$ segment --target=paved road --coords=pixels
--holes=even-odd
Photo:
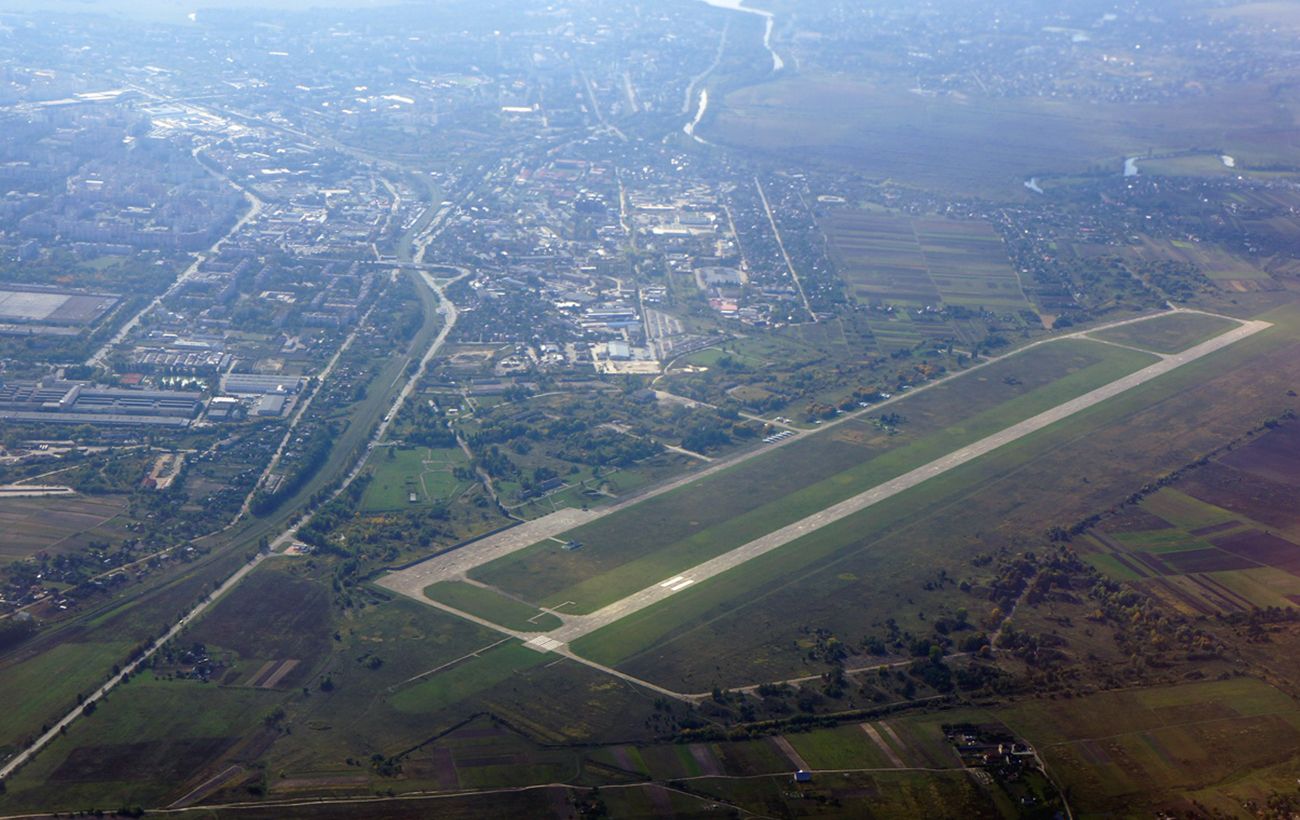
[[[0,499],[15,498],[24,498],[58,496],[72,496],[77,494],[72,488],[66,486],[30,485],[15,484],[13,485],[0,485]]]
[[[91,704],[99,700],[109,691],[138,669],[157,649],[178,635],[184,628],[205,611],[225,593],[234,587],[268,556],[260,554],[240,568],[206,598],[182,617],[165,633],[137,660],[129,664],[86,698],[84,704]],[[0,767],[0,779],[6,778],[42,749],[81,715],[83,707],[79,707],[70,712],[28,746]]]
[[[476,567],[572,529],[598,517],[598,513],[572,508],[565,508],[545,516],[531,520],[482,539],[466,546],[431,558],[407,569],[388,574],[375,582],[380,586],[422,601],[428,601],[422,593],[425,588],[438,581],[459,579]]]
[[[813,309],[806,295],[803,285],[788,253],[785,246],[768,199],[759,178],[755,176],[754,182],[767,216],[779,249],[792,279],[798,291],[801,300],[813,323],[819,322],[818,315]]]

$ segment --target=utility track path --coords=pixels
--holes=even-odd
[[[587,616],[553,612],[562,619],[564,625],[539,635],[509,630],[424,597],[421,586],[448,577],[452,573],[417,572],[419,586],[410,582],[415,579],[400,572],[380,580],[381,585],[526,641],[526,645],[539,651],[555,651],[586,663],[565,645],[594,631],[666,599],[675,594],[856,513],[1139,386],[1271,327],[1267,321],[1244,321],[1237,327],[1177,354],[1161,354],[1157,362],[954,451],[863,492],[630,595]],[[467,555],[453,561],[459,571],[481,562]]]

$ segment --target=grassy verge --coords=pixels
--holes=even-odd
[[[501,682],[516,672],[554,659],[553,657],[531,650],[519,643],[511,642],[492,649],[460,665],[438,673],[398,693],[390,699],[391,706],[398,711],[410,714],[423,714],[433,712]]]
[[[1160,353],[1173,353],[1180,352],[1221,334],[1237,326],[1235,322],[1208,315],[1189,313],[1178,313],[1159,316],[1145,321],[1101,331],[1091,335],[1096,338],[1142,348]]]
[[[377,447],[369,458],[368,465],[373,472],[374,478],[366,488],[360,507],[363,512],[392,511],[426,507],[436,502],[449,500],[469,486],[470,482],[458,479],[454,473],[455,468],[467,464],[467,458],[459,448],[395,447]]]
[[[521,631],[545,632],[560,626],[561,622],[557,617],[529,605],[504,596],[492,590],[459,581],[446,581],[433,584],[424,590],[424,594],[431,599],[483,618],[505,627]]]

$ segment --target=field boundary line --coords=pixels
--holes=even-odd
[[[244,772],[243,767],[238,764],[232,764],[220,772],[210,777],[171,804],[166,808],[181,808],[188,804],[197,802],[236,775]]]
[[[330,798],[291,798],[280,800],[217,804],[209,804],[201,806],[150,809],[149,814],[186,814],[226,809],[234,811],[268,808],[288,808],[392,802],[429,801],[554,789],[563,789],[583,793],[590,791],[590,786],[558,782],[512,787],[446,791],[416,791],[393,795],[372,795]],[[969,773],[974,771],[967,767],[909,767],[905,769],[864,767],[857,768],[809,769],[810,774],[887,774],[903,772],[934,773]],[[751,816],[761,816],[722,800],[673,788],[668,781],[649,781],[600,785],[600,790],[655,788],[672,791],[706,803],[718,803],[733,807]],[[670,782],[686,782],[708,780],[755,780],[771,778],[790,779],[789,772],[772,772],[749,775],[694,775],[672,778]],[[0,820],[46,820],[51,814],[45,812],[1,815]]]
[[[899,770],[908,768],[897,751],[888,744],[878,728],[869,721],[859,724],[864,732],[886,757],[890,761],[895,764],[894,768]]]
[[[495,642],[487,645],[438,666],[425,672],[420,673],[388,688],[388,692],[394,692],[405,685],[435,674],[441,671],[468,659],[479,656],[483,653],[511,640],[511,637],[505,637]]]

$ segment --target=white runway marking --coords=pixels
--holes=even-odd
[[[525,646],[536,651],[544,653],[552,651],[563,645],[563,642],[543,636],[539,636],[525,642]]]
[[[670,587],[679,582],[683,579],[683,575],[679,575],[658,584],[661,587]]]

